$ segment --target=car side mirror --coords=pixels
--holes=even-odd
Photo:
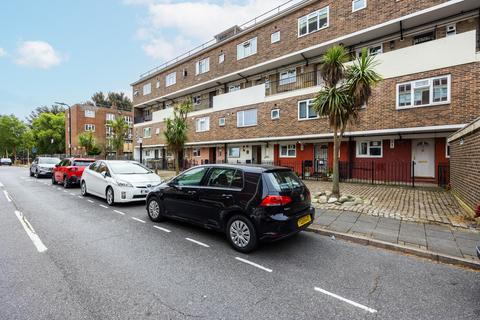
[[[105,178],[107,177],[107,173],[108,172],[104,171],[100,174]]]

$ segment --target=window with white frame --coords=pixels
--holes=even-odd
[[[271,34],[271,42],[272,44],[280,41],[280,31],[277,31]]]
[[[147,95],[151,93],[151,83],[146,83],[148,84],[143,85],[143,95]]]
[[[446,141],[445,148],[445,156],[446,158],[450,158],[450,144],[447,142]]]
[[[313,103],[313,99],[308,100],[298,101],[298,118],[299,120],[303,120],[314,119],[319,118],[318,113],[314,110]]]
[[[283,158],[292,158],[296,157],[296,145],[294,144],[290,144],[292,145],[280,145],[279,156]]]
[[[107,113],[106,116],[106,120],[109,121],[115,121],[115,114]]]
[[[196,119],[196,132],[202,132],[209,131],[209,117],[204,117]]]
[[[247,57],[257,53],[257,37],[255,37],[242,43],[237,45],[237,60],[239,60]]]
[[[201,148],[193,148],[192,151],[193,157],[200,157],[201,155]]]
[[[229,85],[228,90],[228,92],[233,92],[241,90],[241,88],[240,84],[231,84],[233,85]]]
[[[457,33],[456,30],[456,25],[454,22],[453,24],[447,25],[446,28],[446,36],[451,36],[456,34]]]
[[[84,115],[86,117],[91,118],[95,118],[95,111],[93,110],[85,110]]]
[[[224,125],[225,127],[225,119],[226,118],[223,117],[219,118],[219,126],[223,127]]]
[[[106,126],[106,137],[112,137],[113,135],[113,128],[110,126]]]
[[[383,44],[381,43],[379,44],[377,44],[366,47],[368,55],[375,55],[383,53]],[[363,48],[357,50],[357,56],[359,57],[363,56],[362,55]]]
[[[133,125],[133,120],[131,116],[124,116],[124,119],[126,123],[129,127]]]
[[[280,109],[276,108],[278,109],[272,109],[271,112],[271,118],[272,120],[277,119],[281,118],[280,117]]]
[[[367,7],[367,0],[353,0],[352,3],[352,12],[354,12],[363,9]]]
[[[245,127],[257,125],[257,109],[250,109],[248,110],[238,111],[237,114],[237,127]]]
[[[329,23],[329,6],[324,8],[316,11],[302,17],[298,19],[298,36],[300,37],[314,32],[328,27]]]
[[[196,62],[196,75],[202,74],[208,72],[209,70],[209,57],[206,58]]]
[[[151,128],[149,127],[145,128],[143,128],[143,138],[151,138]]]
[[[367,157],[377,157],[379,158],[383,156],[383,152],[382,141],[380,140],[374,140],[370,141],[357,141],[357,150],[356,154],[358,158]]]
[[[295,69],[286,70],[279,73],[279,85],[284,85],[297,82],[296,81],[296,69],[294,68]]]
[[[146,149],[145,152],[145,157],[151,157],[151,150],[150,149]]]
[[[240,156],[240,147],[229,147],[228,150],[228,157],[231,158],[239,158]]]
[[[450,102],[451,84],[451,79],[450,75],[446,75],[446,76],[417,80],[406,83],[397,84],[397,109],[412,107],[418,107],[445,104]]]
[[[225,59],[225,53],[224,55],[223,53],[219,55],[218,58],[218,63],[220,64],[224,63]]]
[[[194,105],[198,105],[201,104],[201,95],[197,95],[192,97],[192,101]]]
[[[413,45],[416,45],[431,41],[435,40],[436,38],[436,34],[435,30],[433,30],[431,31],[416,35],[413,38]]]
[[[160,82],[158,79],[156,82],[156,88],[159,89],[160,87]]]
[[[176,84],[176,72],[173,72],[169,74],[166,76],[166,87]]]
[[[85,131],[95,132],[95,125],[91,124],[85,124],[84,128],[84,132]]]

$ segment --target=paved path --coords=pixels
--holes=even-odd
[[[390,218],[401,220],[417,222],[431,222],[448,224],[460,227],[468,227],[469,221],[464,220],[464,213],[451,193],[439,188],[433,188],[419,187],[415,188],[349,183],[340,183],[340,189],[342,194],[347,194],[371,200],[371,205],[366,204],[349,207],[340,206],[333,204],[316,204],[318,208],[352,211],[374,216]],[[331,189],[331,182],[315,181],[304,181],[314,195],[319,192],[323,192]]]
[[[480,273],[357,244],[337,240],[307,232],[281,242],[261,246],[259,250],[249,255],[240,254],[232,250],[221,235],[173,221],[158,224],[148,221],[143,203],[105,208],[105,201],[94,197],[82,198],[78,189],[64,189],[50,184],[50,180],[29,178],[25,169],[0,167],[0,315],[0,319],[204,319],[469,319],[477,319],[480,314]]]

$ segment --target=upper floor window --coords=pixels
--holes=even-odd
[[[368,157],[376,157],[381,158],[383,155],[382,141],[380,140],[378,141],[357,141],[357,151],[356,153],[357,157],[361,158]]]
[[[413,37],[413,45],[416,45],[430,41],[435,40],[436,36],[435,35],[435,30],[417,35]]]
[[[369,55],[375,55],[383,53],[383,44],[381,43],[379,44],[377,44],[369,46],[366,48]],[[360,58],[362,55],[363,48],[357,50],[357,56]]]
[[[298,19],[298,37],[303,36],[314,32],[322,29],[328,27],[329,23],[329,7],[324,7],[326,8],[321,9],[309,14],[302,17]]]
[[[96,132],[95,131],[95,125],[91,124],[85,124],[84,129],[86,131]]]
[[[156,88],[159,89],[160,87],[160,82],[158,79],[156,82]]]
[[[209,131],[209,117],[204,117],[196,119],[196,132],[202,132]]]
[[[166,76],[166,87],[176,84],[176,72],[173,72],[169,74]]]
[[[229,92],[239,91],[241,88],[240,84],[231,84],[233,85],[229,85],[228,89],[228,93]]]
[[[218,63],[220,64],[224,63],[225,59],[225,53],[224,55],[223,53],[219,55],[218,58]]]
[[[456,34],[456,25],[455,23],[453,24],[447,25],[446,28],[446,36],[451,36]]]
[[[115,114],[107,113],[106,116],[106,120],[109,121],[115,121]]]
[[[132,126],[133,125],[133,121],[131,116],[124,116],[124,119],[128,126]]]
[[[219,126],[223,127],[224,125],[225,127],[225,117],[221,117],[220,119],[219,117]]]
[[[299,120],[303,120],[314,119],[319,118],[318,113],[314,110],[313,103],[313,99],[308,100],[298,101],[298,118]]]
[[[280,72],[279,76],[280,82],[279,80],[279,85],[283,85],[293,83],[297,82],[296,81],[296,69],[289,69],[291,70],[287,70]]]
[[[280,109],[276,108],[278,109],[272,109],[271,112],[271,118],[272,120],[279,119],[280,117]]]
[[[151,83],[146,83],[148,84],[143,85],[143,95],[147,95],[151,93]]]
[[[367,7],[367,0],[353,0],[352,3],[352,12],[354,12],[363,9]]]
[[[151,136],[151,128],[149,127],[147,128],[143,128],[143,138],[150,138]]]
[[[280,31],[277,31],[271,34],[271,42],[272,44],[280,41]]]
[[[250,110],[238,111],[237,114],[237,127],[244,127],[253,126],[257,125],[257,109],[248,109]]]
[[[257,37],[255,37],[242,43],[237,45],[237,60],[239,60],[247,57],[257,53]]]
[[[206,58],[196,62],[196,75],[202,74],[208,72],[209,70],[209,57]]]
[[[449,75],[426,79],[418,80],[400,84],[397,85],[397,109],[435,105],[450,103],[451,83],[451,76]]]
[[[95,111],[93,110],[85,110],[84,115],[86,116],[84,117],[95,118]]]
[[[201,104],[201,95],[196,95],[198,96],[193,96],[192,99],[192,103],[195,105],[197,105]]]
[[[113,127],[109,126],[106,126],[106,137],[112,137],[113,135]]]

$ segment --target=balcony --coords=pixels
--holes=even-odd
[[[276,94],[288,92],[308,88],[318,86],[324,83],[319,72],[313,71],[290,77],[271,82],[265,85],[265,96],[270,96]]]
[[[264,102],[265,100],[265,84],[261,84],[240,90],[232,92],[227,93],[213,97],[213,111],[228,109],[246,105],[251,105]]]
[[[150,115],[145,115],[136,117],[134,118],[134,122],[135,124],[151,121],[152,119],[152,114],[148,114]]]

